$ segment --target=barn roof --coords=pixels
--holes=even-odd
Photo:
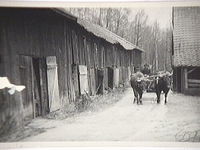
[[[144,50],[143,50],[130,42],[121,37],[110,31],[105,28],[102,27],[96,24],[94,24],[88,21],[81,19],[70,14],[66,10],[61,8],[62,9],[56,9],[58,10],[64,14],[72,16],[75,18],[76,18],[77,23],[80,25],[89,32],[90,32],[96,36],[101,38],[112,44],[120,44],[124,49],[129,50],[138,50],[142,52],[144,52]]]
[[[104,39],[110,43],[115,44],[120,44],[124,49],[128,50],[132,50],[136,49],[140,51],[144,51],[143,50],[130,42],[121,37],[110,31],[105,28],[102,27],[96,24],[94,24],[85,20],[80,19],[78,18],[77,22],[82,26],[89,32],[93,33],[96,36]]]
[[[175,7],[173,11],[173,24],[174,28],[173,32],[174,52],[174,65],[175,67],[180,66],[200,66],[200,16],[200,7]]]

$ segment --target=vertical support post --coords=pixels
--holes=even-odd
[[[177,92],[178,91],[178,87],[177,76],[178,72],[177,74],[177,68],[174,68],[173,79],[173,89]]]
[[[188,77],[187,68],[184,68],[184,77],[185,85],[185,89],[188,89]]]
[[[186,83],[185,78],[185,68],[182,68],[181,66],[181,93],[185,93],[185,81]]]
[[[35,105],[35,98],[34,85],[34,73],[33,64],[33,60],[32,58],[31,65],[31,79],[32,83],[31,81],[32,96],[33,97],[32,100],[32,104],[33,114],[33,118],[37,117],[36,116],[36,112],[35,108],[36,110]]]

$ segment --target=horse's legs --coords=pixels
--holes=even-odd
[[[139,104],[139,94],[135,89],[135,97],[137,101],[137,104]],[[134,98],[134,100],[135,100],[135,99]]]
[[[165,105],[167,102],[167,93],[165,93]]]
[[[143,92],[141,91],[139,91],[139,101],[141,105],[142,103],[142,96]]]
[[[136,93],[137,104],[139,104],[140,100],[139,99],[139,93],[137,92],[136,91],[137,95]]]
[[[160,103],[160,97],[161,91],[160,90],[156,90],[157,99],[157,103]]]
[[[169,90],[168,88],[165,92],[165,105],[167,102],[167,97]]]
[[[141,105],[142,103],[142,93],[140,93],[140,99],[139,97],[140,103]]]
[[[134,95],[134,99],[133,103],[135,103],[136,100],[137,102],[137,97],[135,96]]]
[[[138,98],[136,90],[133,88],[134,96],[134,100],[133,102],[134,104],[137,99]]]

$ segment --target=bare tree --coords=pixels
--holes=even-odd
[[[112,9],[110,8],[107,9],[106,18],[106,28],[109,29],[109,24],[111,20],[111,17]]]
[[[130,16],[135,19],[131,21],[129,20],[131,10],[127,8],[71,8],[66,10],[70,11],[69,12],[80,18],[85,19],[101,26],[111,31],[124,38],[145,50],[145,53],[142,54],[143,62],[144,64],[147,63],[153,66],[151,71],[154,72],[161,70],[171,70],[171,53],[170,55],[171,47],[171,29],[161,30],[157,21],[155,21],[153,25],[147,24],[148,16],[143,9],[138,11],[135,16]]]
[[[133,31],[132,37],[133,35],[132,41],[135,45],[139,46],[140,44],[140,40],[141,42],[142,35],[144,31],[144,29],[146,26],[146,24],[148,17],[145,13],[144,10],[139,10],[136,14],[134,19],[131,23],[131,28],[133,28],[132,32]]]
[[[159,33],[159,25],[157,21],[157,19],[154,23],[153,28],[153,34],[154,40],[155,54],[155,59],[153,60],[155,63],[154,62],[155,66],[155,67],[153,71],[156,72],[159,70],[158,67],[158,44],[160,40]]]

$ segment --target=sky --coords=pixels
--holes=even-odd
[[[165,28],[170,27],[171,23],[172,9],[171,7],[142,7],[138,8],[138,7],[136,8],[132,8],[131,14],[133,14],[130,16],[134,16],[137,12],[138,10],[143,9],[144,9],[145,12],[148,16],[148,22],[146,23],[151,24],[152,24],[157,20],[162,30],[163,29],[167,29]]]

